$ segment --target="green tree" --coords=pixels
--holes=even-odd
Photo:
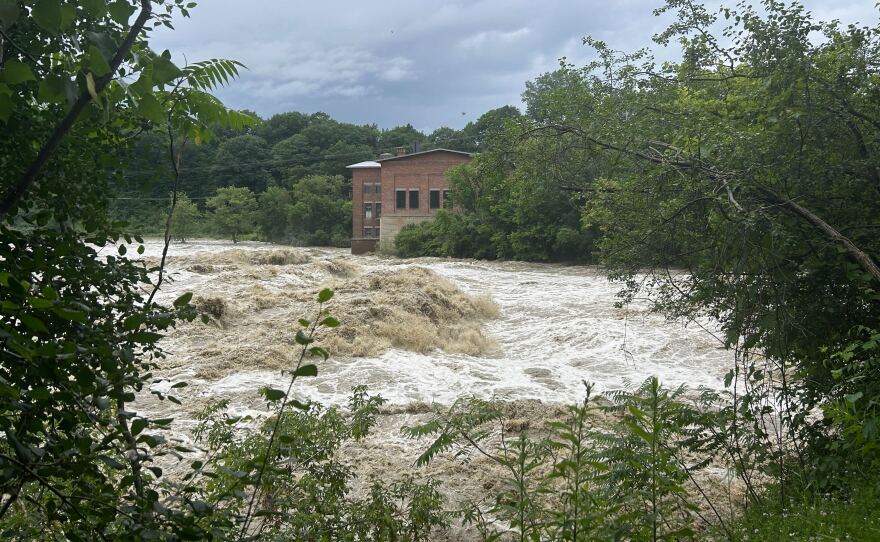
[[[174,210],[172,220],[172,233],[174,238],[182,242],[184,242],[195,234],[202,219],[202,215],[195,203],[187,197],[185,193],[182,192],[177,195],[177,201]]]
[[[521,112],[514,106],[504,106],[489,111],[480,116],[478,120],[473,122],[469,122],[462,130],[463,135],[468,138],[467,144],[470,145],[469,151],[485,150],[493,139],[501,135],[507,123],[513,121],[518,121],[522,116]]]
[[[420,131],[416,129],[410,124],[396,127],[392,129],[382,131],[379,137],[379,145],[384,151],[391,152],[397,147],[406,147],[410,153],[414,150],[414,143],[422,144],[427,141],[426,135]]]
[[[682,61],[657,65],[645,51],[622,55],[603,43],[589,40],[600,60],[583,68],[563,67],[565,85],[552,87],[540,102],[544,123],[533,130],[535,139],[553,139],[592,159],[597,172],[579,189],[585,192],[584,222],[602,231],[601,258],[619,278],[630,280],[627,294],[634,297],[643,283],[659,311],[689,320],[709,316],[720,323],[724,344],[736,351],[736,364],[727,377],[733,400],[727,412],[735,427],[730,443],[749,430],[760,438],[740,450],[760,459],[761,468],[777,480],[783,500],[790,482],[799,479],[834,486],[843,469],[868,469],[876,460],[865,453],[865,442],[848,441],[848,428],[877,424],[876,411],[866,406],[879,399],[871,368],[875,355],[869,338],[879,317],[880,243],[875,226],[880,220],[880,186],[875,149],[880,139],[878,81],[869,67],[880,52],[880,28],[816,21],[801,5],[765,2],[762,10],[744,6],[713,11],[684,0],[670,0],[659,12],[675,15],[675,23],[656,37],[661,46],[677,40],[682,46]],[[846,425],[828,427],[834,416],[821,419],[806,413],[850,403]],[[769,424],[778,424],[778,434],[767,435]],[[867,430],[875,444],[880,434]],[[867,348],[849,349],[852,344],[867,344]]]
[[[219,146],[214,157],[210,184],[204,187],[211,189],[228,186],[245,187],[254,192],[262,192],[270,185],[274,183],[271,164],[272,156],[271,150],[266,141],[256,135],[246,134],[230,138],[222,142]]]
[[[217,188],[216,195],[208,199],[206,203],[211,212],[210,218],[221,235],[230,236],[235,244],[241,235],[253,232],[256,224],[257,212],[257,201],[252,192],[246,187]]]
[[[309,115],[297,112],[287,112],[274,115],[255,129],[255,135],[261,137],[272,147],[280,141],[293,136],[299,133],[310,124],[314,120]]]
[[[290,191],[280,186],[272,186],[259,196],[259,222],[266,239],[271,242],[283,242],[287,240],[289,235],[288,216],[292,200]]]
[[[291,187],[292,201],[288,218],[291,233],[297,241],[305,244],[316,245],[348,246],[351,229],[351,204],[349,200],[350,181],[340,176],[312,175],[294,182]]]

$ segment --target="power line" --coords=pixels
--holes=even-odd
[[[334,158],[359,157],[364,153],[361,152],[349,152],[351,153],[330,154],[310,156],[305,159],[294,158],[281,160],[268,160],[242,163],[227,165],[217,165],[190,167],[182,166],[181,173],[184,174],[206,170],[211,172],[215,172],[227,169],[268,168],[286,165],[309,165],[329,159]],[[461,137],[435,142],[435,144],[442,144],[460,141],[473,141],[473,137]],[[394,148],[384,150],[380,149],[376,151],[380,154],[388,152]]]
[[[308,160],[295,159],[258,161],[227,165],[216,165],[187,168],[184,164],[181,168],[181,174],[186,175],[187,173],[205,170],[211,173],[221,172],[225,170],[234,170],[238,172],[247,171],[249,167],[252,170],[265,169],[287,165],[313,165],[328,159],[335,158],[360,157],[363,153],[359,152],[353,153],[328,154],[315,156],[310,156]],[[166,201],[168,198],[152,197],[142,197],[131,196],[110,198],[114,201]],[[448,143],[464,141],[474,141],[473,137],[452,138],[432,143],[442,145]],[[214,196],[202,196],[192,197],[186,196],[193,201],[199,201],[206,200]],[[389,151],[378,149],[380,155]],[[129,178],[133,174],[128,174]]]

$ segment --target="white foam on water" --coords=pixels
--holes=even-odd
[[[352,386],[364,384],[394,404],[416,401],[450,403],[460,396],[473,395],[484,398],[537,399],[549,402],[573,402],[583,397],[583,381],[594,383],[598,392],[635,386],[654,374],[667,386],[721,387],[723,375],[732,364],[732,354],[724,349],[710,333],[699,326],[669,321],[648,312],[643,302],[624,308],[614,307],[621,284],[609,282],[597,268],[547,264],[431,259],[410,261],[352,256],[339,249],[307,249],[311,255],[348,258],[371,271],[416,265],[426,267],[452,281],[469,294],[488,294],[501,306],[500,318],[486,323],[486,331],[497,339],[502,351],[495,357],[479,357],[435,351],[425,354],[393,349],[376,358],[333,359],[319,363],[319,377],[300,380],[295,387],[299,396],[331,404],[345,404]],[[276,371],[242,371],[208,384],[204,392],[218,396],[268,385],[286,389],[287,378]],[[278,249],[277,245],[197,241],[172,246],[171,255],[193,254],[237,248],[248,250]],[[167,300],[211,278],[184,271],[175,274],[176,280],[162,291]],[[287,284],[292,288],[302,288],[301,278],[279,274],[271,279],[274,285]],[[158,256],[161,252],[160,242],[148,241],[145,256]]]

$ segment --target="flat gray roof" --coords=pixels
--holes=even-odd
[[[439,149],[434,149],[401,155],[383,159],[379,159],[378,162],[382,162],[395,160],[407,158],[426,154],[430,153],[441,152],[447,152],[461,155],[470,157],[474,154],[466,152],[448,149],[438,148]]]
[[[346,166],[346,168],[350,169],[363,168],[379,168],[382,166],[376,161],[365,161]]]

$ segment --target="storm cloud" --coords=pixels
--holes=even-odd
[[[662,0],[510,0],[452,1],[384,0],[377,2],[330,0],[308,2],[203,0],[189,19],[177,18],[175,31],[158,31],[154,37],[154,47],[172,50],[180,61],[222,57],[237,59],[249,67],[235,83],[216,92],[230,107],[253,110],[265,117],[283,111],[326,112],[338,120],[389,127],[408,123],[428,131],[443,125],[459,128],[491,108],[519,104],[525,81],[556,68],[561,57],[580,65],[591,59],[591,51],[581,43],[588,34],[622,51],[651,45],[651,35],[665,28],[670,19],[651,15]],[[873,0],[813,0],[805,3],[819,18],[876,23],[877,15]]]

